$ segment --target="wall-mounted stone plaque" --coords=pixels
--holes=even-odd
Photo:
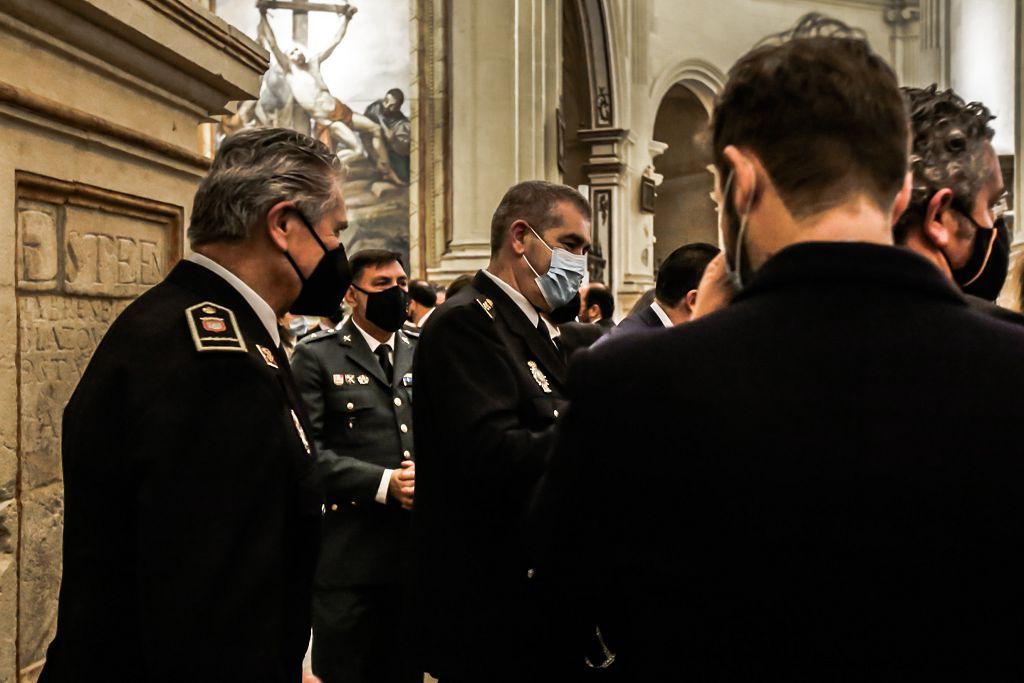
[[[22,511],[18,563],[19,604],[18,657],[23,680],[35,680],[56,626],[56,608],[61,569],[63,494],[60,455],[60,432],[63,409],[107,328],[132,299],[163,278],[181,253],[182,210],[178,207],[80,185],[24,174],[18,174],[16,273],[17,278],[19,410],[19,484],[16,494]]]

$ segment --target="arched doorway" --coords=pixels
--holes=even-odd
[[[679,246],[693,242],[706,242],[717,245],[717,216],[711,196],[714,179],[706,167],[712,162],[707,139],[709,118],[705,105],[694,91],[685,85],[678,83],[670,88],[659,105],[654,126],[654,139],[668,145],[667,150],[655,159],[655,171],[664,177],[658,189],[657,209],[654,218],[654,269],[656,273],[664,259]]]

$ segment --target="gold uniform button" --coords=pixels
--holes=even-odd
[[[348,411],[353,411],[355,406],[354,407],[354,403],[350,402],[348,403],[347,403],[346,407]]]
[[[408,449],[403,452],[403,458],[406,459],[410,459],[411,457],[411,453]]]
[[[400,431],[403,433],[407,433],[409,430],[407,425],[405,424],[401,424],[400,427]]]
[[[396,407],[400,407],[402,405],[402,401],[399,397],[395,397],[393,402]]]
[[[531,568],[527,570],[527,576],[528,580],[533,578],[535,574],[535,569]]]
[[[351,506],[355,507],[359,506],[358,505],[356,501],[351,501]]]
[[[321,509],[322,515],[326,513],[326,506],[324,505],[322,505],[322,511]]]
[[[556,408],[553,412],[554,417],[557,418],[559,417],[559,412]]]
[[[337,511],[338,509],[338,505],[335,503],[334,502],[331,506],[331,510],[333,511]]]

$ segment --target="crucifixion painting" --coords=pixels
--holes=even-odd
[[[404,0],[367,0],[359,7],[345,0],[313,2],[309,0],[218,0],[217,12],[262,45],[272,56],[270,68],[263,78],[258,100],[239,103],[234,115],[223,118],[219,126],[222,137],[246,127],[285,126],[313,135],[329,147],[348,170],[344,190],[352,227],[349,248],[388,248],[407,254],[411,133],[406,97],[411,79],[408,2]]]

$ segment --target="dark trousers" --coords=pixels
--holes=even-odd
[[[315,589],[313,601],[313,636],[312,665],[313,673],[325,683],[422,683],[424,675],[411,664],[413,646],[408,637],[409,630],[403,628],[403,592],[401,587],[379,586],[338,589],[329,591]]]

